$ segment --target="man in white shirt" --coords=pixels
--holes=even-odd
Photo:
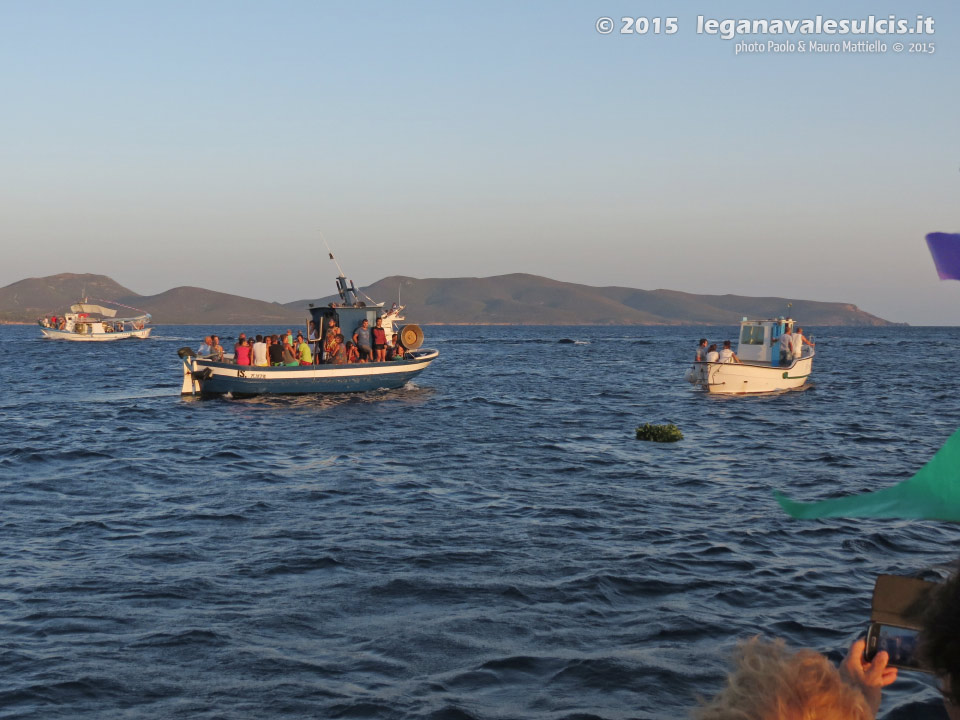
[[[740,364],[741,362],[737,356],[732,350],[731,345],[731,341],[727,340],[723,342],[723,348],[719,354],[719,363],[735,363]]]
[[[803,334],[803,328],[797,328],[793,335],[792,351],[794,358],[798,359],[802,356],[803,346],[805,344],[813,347],[814,343],[810,342]]]
[[[268,348],[261,335],[256,335],[256,341],[252,347],[252,365],[259,367],[265,367],[269,366],[268,355]]]
[[[196,354],[201,357],[205,357],[210,355],[212,350],[212,336],[206,336],[203,343],[197,350]]]

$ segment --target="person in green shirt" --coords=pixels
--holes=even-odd
[[[298,334],[297,339],[297,346],[298,354],[301,366],[312,365],[313,359],[309,344],[303,338],[302,334]]]

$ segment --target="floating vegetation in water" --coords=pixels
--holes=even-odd
[[[659,425],[647,423],[636,428],[636,436],[638,440],[666,443],[667,442],[676,442],[683,439],[683,435],[679,428],[674,424],[667,424]]]

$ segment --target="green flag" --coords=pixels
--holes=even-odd
[[[786,512],[794,518],[863,517],[909,519],[927,519],[960,522],[960,430],[957,430],[927,463],[911,478],[891,487],[873,492],[848,496],[811,503],[794,502],[778,491],[774,492],[775,497]]]

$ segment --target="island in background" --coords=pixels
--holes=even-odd
[[[399,299],[406,307],[405,315],[419,324],[522,325],[737,325],[743,317],[775,317],[789,313],[809,326],[879,326],[896,324],[863,311],[853,304],[775,297],[752,297],[733,295],[702,295],[670,290],[644,290],[622,287],[595,287],[558,281],[529,274],[511,274],[484,278],[455,278],[421,279],[393,275],[361,289],[369,297],[389,305]],[[34,322],[43,314],[58,313],[84,296],[126,304],[151,313],[156,324],[241,324],[245,325],[300,324],[305,320],[307,304],[324,305],[340,299],[333,295],[279,304],[193,287],[177,287],[156,295],[140,295],[103,275],[66,273],[40,278],[28,278],[0,289],[0,322]]]

